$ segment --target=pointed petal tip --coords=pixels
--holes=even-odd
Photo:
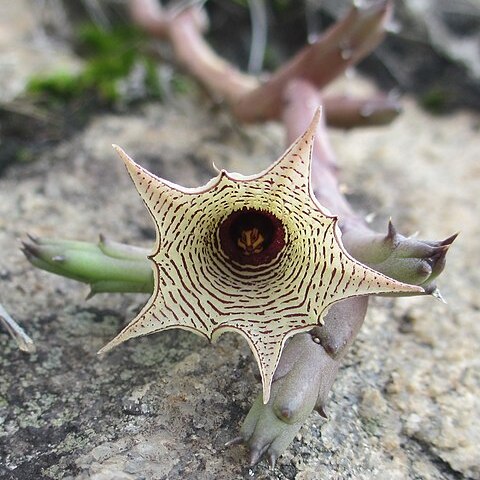
[[[405,283],[398,282],[396,283],[401,283],[401,289],[398,290],[401,291],[408,293],[426,294],[424,293],[426,293],[424,288],[418,285],[409,284]]]
[[[383,286],[386,290],[377,293],[397,293],[416,294],[420,295],[429,293],[423,287],[418,285],[402,282],[382,274],[384,278],[383,281],[384,281]],[[376,272],[377,274],[380,272]]]
[[[309,137],[313,139],[315,137],[318,126],[323,115],[323,108],[321,104],[317,109],[316,109],[311,122],[306,132]]]
[[[265,405],[269,402],[270,396],[270,385],[266,385],[264,382],[263,391],[263,404]]]
[[[135,326],[139,318],[137,317],[133,320],[121,331],[103,347],[97,352],[98,356],[108,352],[114,348],[132,338],[144,335],[152,332],[146,331],[136,330]],[[133,327],[133,332],[131,331]]]
[[[126,166],[128,170],[130,170],[132,166],[136,166],[137,165],[134,161],[122,148],[115,144],[111,144],[113,148],[117,154],[122,160]]]
[[[117,337],[116,337],[108,343],[97,352],[97,355],[102,355],[109,352],[111,350],[120,342],[115,341]]]
[[[117,144],[113,144],[111,145],[115,152],[122,158],[123,155],[126,155],[124,150],[119,146]]]

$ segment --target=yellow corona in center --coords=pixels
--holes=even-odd
[[[237,240],[237,244],[243,251],[244,255],[249,255],[259,253],[263,251],[265,238],[259,231],[256,227],[252,229],[244,230],[241,233],[241,237]]]

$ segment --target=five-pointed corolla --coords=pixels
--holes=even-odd
[[[154,221],[156,230],[156,244],[151,255],[154,273],[154,293],[136,318],[116,337],[102,349],[101,354],[130,338],[174,328],[187,329],[214,341],[224,331],[238,332],[246,339],[257,361],[262,378],[264,403],[268,402],[272,378],[286,340],[294,334],[306,331],[321,323],[329,306],[338,301],[353,296],[392,292],[422,292],[422,288],[398,282],[361,264],[350,256],[343,247],[336,218],[317,202],[310,187],[310,172],[313,141],[320,114],[318,111],[309,127],[278,161],[257,175],[244,176],[223,171],[201,188],[185,188],[159,178],[135,163],[118,147],[114,147],[122,159]]]

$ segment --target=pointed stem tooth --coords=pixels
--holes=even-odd
[[[448,250],[448,246],[445,247],[447,248],[443,247],[445,249],[435,254],[430,258],[430,263],[432,267],[432,273],[429,279],[430,282],[438,276],[443,270],[445,266],[446,262],[446,255]]]
[[[241,444],[245,441],[244,440],[242,436],[238,436],[228,441],[224,444],[225,447],[229,447],[235,445]]]
[[[28,260],[31,260],[32,256],[31,252],[30,252],[29,248],[28,248],[24,245],[22,245],[21,250],[22,252]]]
[[[461,232],[457,232],[452,235],[444,240],[440,242],[440,245],[445,246],[450,246],[455,240],[459,234]]]
[[[261,450],[257,448],[252,448],[250,452],[249,463],[250,467],[252,467],[256,465],[260,459],[261,457]]]
[[[438,275],[445,265],[445,259],[447,255],[448,249],[450,248],[450,244],[437,247],[433,247],[434,250],[429,259],[432,266],[434,270],[442,269],[436,274]]]
[[[93,298],[97,293],[94,286],[91,286],[89,291],[86,296],[85,299],[87,301]]]
[[[321,417],[327,420],[328,420],[328,416],[325,411],[323,406],[320,405],[315,407],[315,411],[317,411]]]
[[[447,304],[447,302],[442,295],[439,289],[437,287],[432,291],[431,295],[441,301],[442,303]]]
[[[263,456],[265,452],[266,452],[270,445],[269,443],[266,444],[259,447],[253,445],[251,449],[249,461],[250,461],[249,465],[252,467],[258,463]]]
[[[22,250],[25,255],[29,259],[33,257],[37,257],[37,259],[40,255],[40,251],[38,247],[29,243],[25,242],[22,242]]]
[[[433,251],[431,255],[430,256],[434,261],[438,261],[444,258],[445,258],[446,255],[450,247],[450,245],[440,245],[435,247],[431,247]]]
[[[269,456],[269,462],[271,470],[274,470],[276,465],[276,461],[278,457],[273,453],[272,452]]]
[[[393,240],[397,234],[397,231],[392,222],[391,218],[390,218],[388,223],[388,227],[386,239],[389,240]]]
[[[433,247],[421,241],[413,240],[402,238],[401,242],[398,243],[399,247],[403,249],[403,256],[412,258],[425,259],[432,258],[437,252],[436,248],[440,247]]]
[[[27,233],[27,236],[30,241],[37,244],[38,242],[39,244],[39,238],[33,235],[34,234]]]

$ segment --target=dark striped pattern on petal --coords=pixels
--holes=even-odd
[[[321,322],[329,306],[342,299],[354,296],[387,292],[419,292],[421,288],[398,282],[370,269],[349,256],[342,245],[336,219],[320,206],[312,196],[310,186],[310,168],[312,148],[319,112],[310,127],[277,162],[260,174],[248,177],[223,171],[202,188],[187,189],[158,178],[135,163],[120,148],[116,148],[154,220],[157,234],[156,245],[150,258],[153,262],[155,286],[153,295],[137,317],[115,338],[100,351],[106,351],[130,338],[173,328],[184,328],[213,340],[225,331],[236,331],[246,338],[257,360],[262,377],[264,401],[268,401],[272,379],[285,341],[289,336],[310,329]],[[281,221],[285,232],[285,245],[268,265],[242,265],[234,262],[220,249],[219,226],[232,212],[247,209],[269,212]]]

